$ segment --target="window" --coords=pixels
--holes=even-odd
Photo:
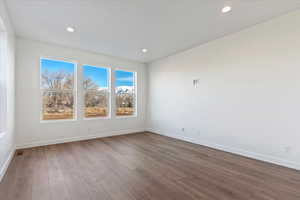
[[[85,114],[85,118],[92,118],[109,117],[110,111],[109,107],[110,105],[109,100],[110,102],[110,93],[109,74],[110,74],[108,69],[99,67],[84,65],[83,67],[84,83],[83,81],[84,87],[84,103],[85,107],[84,110]]]
[[[136,114],[136,83],[135,85],[136,79],[136,73],[134,72],[124,71],[120,70],[116,70],[115,73],[115,84],[116,104],[116,115],[119,116],[132,116]]]
[[[76,65],[73,63],[68,62],[46,59],[41,59],[41,82],[40,89],[41,87],[42,108],[42,112],[41,116],[42,120],[62,120],[75,119],[75,108],[74,106],[76,98],[75,99],[76,93],[75,89],[76,83],[75,79]]]
[[[6,41],[6,37],[5,32],[1,32],[1,29],[0,32],[0,137],[6,130],[6,126],[7,120],[6,122],[7,116],[7,78],[7,74],[6,70],[7,66],[7,59],[6,52],[7,54]]]

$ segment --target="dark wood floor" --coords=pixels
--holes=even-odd
[[[249,200],[300,200],[300,172],[282,167],[242,157],[201,146],[149,133],[143,133],[64,144],[41,147],[23,150],[23,155],[15,156],[0,186],[0,200],[7,200],[143,200]]]

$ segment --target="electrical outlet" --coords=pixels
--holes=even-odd
[[[200,79],[195,79],[194,78],[193,83],[194,88],[198,88],[199,86]]]

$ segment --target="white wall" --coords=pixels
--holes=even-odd
[[[16,85],[16,113],[17,147],[24,147],[42,145],[52,143],[59,143],[64,141],[68,141],[121,134],[134,132],[143,131],[145,126],[145,108],[146,102],[145,94],[146,82],[145,65],[140,63],[125,60],[84,51],[59,46],[21,38],[17,38],[17,42]],[[77,121],[71,122],[40,123],[40,112],[39,67],[40,57],[46,57],[50,58],[74,60],[78,62],[78,69],[81,64],[86,64],[98,66],[106,66],[119,67],[125,69],[136,70],[138,74],[138,116],[129,118],[119,119],[82,120],[82,114]],[[83,91],[79,90],[78,99],[79,109],[83,103],[82,92]],[[78,87],[81,79],[81,74],[79,71],[78,76]]]
[[[149,88],[147,124],[149,130],[162,134],[217,148],[300,169],[300,42],[300,10],[245,30],[163,59],[150,64],[148,69],[149,79],[148,84]],[[200,79],[199,88],[194,88],[192,84],[193,79]],[[184,127],[185,131],[180,130]]]
[[[15,97],[14,90],[14,56],[15,52],[14,47],[14,31],[9,19],[9,18],[4,0],[0,0],[0,21],[1,19],[8,35],[7,40],[7,51],[8,49],[7,56],[8,61],[7,70],[7,79],[8,85],[7,89],[8,93],[8,107],[7,109],[8,113],[7,120],[8,124],[6,133],[0,137],[0,181],[3,176],[13,152],[15,143],[14,130],[14,101]]]

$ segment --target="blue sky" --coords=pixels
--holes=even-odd
[[[74,72],[75,65],[72,63],[65,62],[61,61],[58,61],[46,59],[42,59],[41,62],[41,67],[42,73],[46,71],[50,72],[65,71],[63,72],[73,74]]]
[[[116,84],[117,88],[119,86],[133,86],[134,82],[134,74],[133,72],[129,72],[117,70],[116,72],[115,70]]]
[[[87,65],[84,65],[83,68],[84,79],[90,78],[91,79],[100,87],[108,87],[108,70],[105,68],[95,67]],[[46,71],[51,72],[63,71],[67,73],[73,74],[74,73],[75,65],[72,63],[65,62],[46,59],[42,59],[41,62],[41,67],[42,73]],[[128,72],[119,70],[115,70],[115,77],[116,81],[115,84],[117,87],[120,86],[133,86],[134,84],[134,73],[132,72]]]
[[[95,82],[98,86],[99,87],[108,87],[108,70],[104,68],[96,67],[85,65],[83,67],[84,78],[85,80],[89,78]]]

